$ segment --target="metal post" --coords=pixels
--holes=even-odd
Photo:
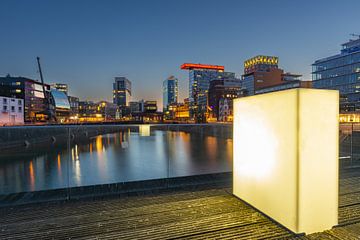
[[[354,134],[353,128],[353,124],[355,123],[351,123],[351,130],[350,145],[350,164],[352,167],[353,163],[353,132]]]
[[[70,200],[70,172],[69,174],[71,159],[71,134],[70,127],[68,127],[68,153],[67,170],[67,200]]]

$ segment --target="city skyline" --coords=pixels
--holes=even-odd
[[[306,81],[311,79],[311,64],[317,59],[337,53],[340,44],[351,38],[350,33],[358,33],[355,21],[357,14],[356,10],[360,3],[352,0],[351,8],[340,18],[333,18],[344,5],[336,3],[304,1],[300,4],[284,1],[273,3],[262,1],[254,3],[230,1],[220,4],[213,1],[182,2],[176,5],[162,1],[145,2],[139,1],[106,2],[86,1],[71,2],[67,1],[56,2],[36,1],[29,2],[15,1],[2,1],[0,5],[4,12],[0,18],[0,26],[5,34],[0,40],[0,50],[4,56],[0,61],[0,75],[22,76],[39,79],[35,58],[38,54],[42,59],[45,82],[50,83],[58,82],[69,84],[70,93],[81,98],[95,101],[104,99],[111,102],[112,83],[115,76],[126,76],[133,84],[134,99],[157,100],[162,110],[162,82],[168,75],[175,75],[179,80],[179,102],[188,96],[188,74],[180,69],[180,65],[185,62],[224,65],[228,71],[234,72],[239,76],[243,73],[243,61],[259,54],[279,56],[279,62],[287,71],[301,73]]]

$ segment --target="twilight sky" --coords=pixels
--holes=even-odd
[[[112,83],[115,76],[127,76],[133,83],[133,100],[153,99],[161,102],[162,94],[161,90],[162,82],[168,75],[174,75],[179,78],[180,99],[187,97],[188,85],[188,73],[178,68],[182,63],[189,62],[224,65],[226,70],[242,74],[244,60],[259,54],[279,56],[279,66],[287,71],[304,74],[304,79],[310,79],[311,65],[315,59],[335,54],[340,50],[340,44],[348,40],[351,33],[360,33],[360,0],[335,1],[321,0],[303,0],[299,1],[283,0],[272,1],[268,0],[215,0],[118,0],[114,1],[70,0],[47,1],[43,0],[0,0],[0,77],[9,73],[14,76],[23,76],[38,79],[36,56],[40,56],[46,82],[61,82],[69,84],[71,95],[90,100],[111,99]]]

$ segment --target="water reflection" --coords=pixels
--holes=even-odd
[[[35,190],[35,177],[33,165],[33,161],[30,161],[29,168],[30,184],[30,190],[33,191]]]
[[[232,140],[219,137],[209,136],[202,133],[190,133],[179,131],[168,131],[152,130],[144,137],[137,132],[130,132],[130,129],[115,133],[100,135],[82,142],[78,141],[72,142],[70,152],[64,147],[56,147],[24,153],[15,153],[10,156],[0,156],[0,194],[61,188],[69,186],[80,186],[151,179],[230,171],[232,162]]]

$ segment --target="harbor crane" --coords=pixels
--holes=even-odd
[[[49,122],[56,122],[56,118],[55,113],[53,109],[53,106],[51,102],[50,96],[46,92],[43,76],[40,61],[40,57],[35,58],[37,59],[38,68],[43,91],[44,97],[45,110],[41,112],[37,113],[39,114],[43,114],[48,117],[47,118]]]

